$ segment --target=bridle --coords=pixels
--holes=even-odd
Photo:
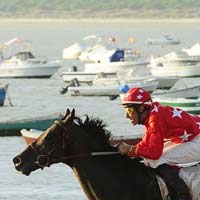
[[[58,147],[60,144],[59,140],[60,141],[64,141],[62,143],[62,148],[66,147],[65,146],[64,139],[66,136],[66,132],[69,132],[69,128],[71,128],[73,124],[71,122],[67,127],[62,120],[58,120],[54,121],[54,123],[61,127],[63,131],[61,135],[55,142],[52,149],[45,153],[40,154],[36,149],[33,144],[33,143],[30,144],[30,148],[32,149],[36,156],[37,157],[35,163],[36,164],[42,169],[45,167],[49,167],[52,161],[53,162],[57,162],[62,161],[62,160],[54,158],[51,158],[52,155]]]
[[[83,157],[90,156],[95,156],[112,155],[119,154],[119,152],[112,151],[110,152],[95,152],[76,154],[77,155],[64,156],[58,159],[59,158],[51,158],[52,154],[58,147],[60,143],[59,142],[60,140],[64,141],[62,143],[62,148],[66,147],[65,146],[64,139],[66,137],[66,133],[69,133],[69,129],[73,126],[73,123],[70,123],[67,127],[66,124],[61,120],[57,120],[53,122],[62,128],[63,129],[63,133],[62,134],[58,139],[53,146],[55,147],[49,151],[48,152],[43,154],[39,154],[32,144],[30,144],[31,149],[33,150],[37,158],[36,159],[35,164],[37,164],[42,170],[44,167],[48,167],[52,164],[50,163],[60,162],[64,162],[71,159]]]

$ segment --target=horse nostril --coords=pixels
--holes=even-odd
[[[21,163],[21,158],[20,157],[15,157],[13,160],[14,165],[15,163],[15,167],[19,166]]]

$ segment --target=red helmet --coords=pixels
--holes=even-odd
[[[152,99],[149,93],[141,88],[132,88],[128,90],[128,91],[124,96],[124,97],[122,101],[122,105],[125,106],[127,105],[142,104],[147,106],[151,106],[152,104]]]

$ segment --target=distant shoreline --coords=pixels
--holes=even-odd
[[[69,18],[25,18],[27,19],[21,18],[0,18],[0,23],[95,23],[139,23],[183,23],[200,23],[200,18],[175,18],[157,19],[139,18],[135,19],[131,18],[109,18],[105,19],[101,18],[73,18],[75,19]]]

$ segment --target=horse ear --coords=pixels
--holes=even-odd
[[[73,108],[71,112],[71,117],[74,118],[75,116],[75,109]]]
[[[68,108],[64,117],[63,116],[63,121],[65,121],[65,122],[69,120],[73,120],[75,117],[75,110],[74,107],[70,113],[70,111]]]
[[[88,123],[89,122],[89,118],[87,114],[86,117],[86,118],[84,123]]]
[[[70,113],[70,110],[69,111],[68,107],[65,114],[62,118],[63,121]]]
[[[69,108],[67,108],[65,116],[66,115],[67,116],[70,112]]]

